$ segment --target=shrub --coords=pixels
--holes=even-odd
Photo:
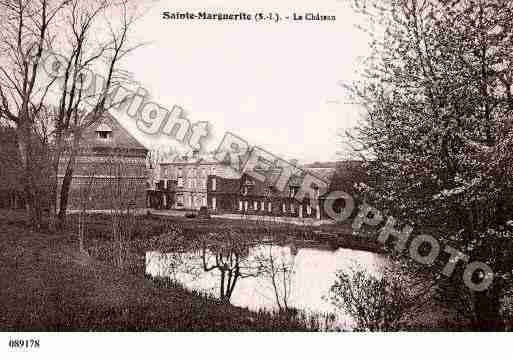
[[[409,306],[410,299],[404,288],[398,284],[398,278],[391,275],[384,275],[379,278],[370,274],[365,270],[360,268],[356,269],[352,268],[349,272],[339,271],[335,282],[330,289],[330,298],[332,303],[339,309],[350,315],[355,321],[355,325],[354,329],[358,331],[389,331],[399,329],[399,323]]]

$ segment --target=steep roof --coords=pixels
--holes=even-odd
[[[242,184],[241,179],[229,178],[220,177],[220,181],[217,182],[217,187],[216,192],[218,192],[228,194],[236,194],[240,192]]]
[[[237,176],[228,176],[224,173],[217,172],[217,177],[220,177],[225,184],[226,182],[226,187],[223,187],[223,191],[228,192],[235,193],[240,191],[247,181],[251,182],[251,184],[248,188],[248,195],[261,196],[265,195],[270,188],[274,196],[275,195],[288,195],[288,186],[297,187],[301,187],[303,180],[303,175],[307,172],[324,180],[330,185],[336,171],[336,168],[306,168],[298,166],[294,168],[291,176],[287,184],[287,187],[280,191],[269,184],[277,182],[282,173],[282,168],[272,168],[268,174],[267,183],[259,181],[246,174],[237,174]],[[231,168],[231,167],[224,165],[220,168]]]
[[[146,148],[127,131],[114,116],[107,112],[106,112],[102,119],[95,124],[86,128],[82,136],[81,147],[98,148],[96,147],[107,148],[111,148],[131,150],[146,150]],[[110,129],[113,137],[108,140],[103,139],[98,137],[97,131],[107,131]]]
[[[337,169],[333,168],[306,168],[306,170],[328,182],[332,182],[331,181]]]

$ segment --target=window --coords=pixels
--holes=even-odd
[[[97,136],[100,140],[101,139],[107,140],[111,138],[111,134],[110,132],[98,131],[97,132]]]
[[[315,191],[314,194],[314,198],[317,199],[319,198],[320,192],[319,188],[315,188],[314,191]]]
[[[248,189],[249,188],[245,187],[243,189],[243,194],[245,197],[248,193]]]
[[[272,204],[270,201],[268,204],[268,212],[272,212]]]
[[[258,202],[256,201],[255,200],[253,204],[253,208],[256,212],[258,209]]]
[[[184,196],[182,194],[178,194],[177,196],[176,205],[178,207],[183,207],[184,205]]]
[[[183,187],[184,183],[183,177],[178,177],[177,184],[178,187]]]
[[[282,208],[282,212],[285,213],[286,213],[286,207],[285,203],[283,203]]]
[[[242,201],[239,201],[239,211],[242,211],[242,205],[243,207]]]
[[[212,178],[212,191],[216,191],[216,178]]]
[[[112,130],[108,125],[104,124],[100,124],[96,130],[96,134],[98,139],[105,140],[110,140],[112,137]]]

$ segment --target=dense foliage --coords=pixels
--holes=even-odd
[[[493,285],[483,292],[471,292],[463,285],[458,268],[452,277],[446,278],[437,270],[423,272],[427,285],[436,285],[441,299],[467,316],[480,329],[499,329],[503,327],[501,301],[509,291],[513,266],[513,253],[511,223],[511,173],[513,138],[511,127],[513,103],[513,55],[510,50],[513,43],[513,2],[502,0],[381,0],[375,1],[355,2],[355,7],[367,22],[373,52],[365,62],[363,80],[348,86],[353,96],[365,105],[367,115],[348,138],[359,157],[365,161],[371,178],[378,180],[363,187],[368,199],[377,207],[407,224],[415,225],[417,229],[437,235],[443,245],[451,245],[467,255],[469,260],[487,263],[495,273]],[[410,262],[406,262],[412,272],[419,270]]]

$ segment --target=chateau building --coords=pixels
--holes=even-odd
[[[151,208],[172,209],[199,210],[202,206],[207,206],[207,182],[208,176],[213,176],[218,175],[229,178],[239,177],[234,170],[220,163],[214,158],[212,154],[200,154],[199,151],[195,151],[190,155],[177,155],[169,161],[159,163],[154,175],[149,192],[149,205]]]
[[[298,201],[295,197],[298,192],[302,182],[302,178],[298,176],[292,176],[284,190],[280,191],[270,184],[256,180],[245,173],[242,177],[230,179],[215,175],[209,176],[207,190],[207,201],[209,212],[219,214],[227,213],[244,215],[245,214],[280,217],[291,217],[321,219],[321,211],[322,203],[319,201],[316,203],[306,196],[302,201]],[[318,188],[313,199],[320,200],[320,194]]]
[[[272,174],[269,183],[258,181],[248,175],[239,173],[226,164],[219,162],[210,154],[201,155],[196,151],[190,155],[176,155],[170,159],[156,163],[151,181],[151,187],[148,192],[149,207],[156,209],[171,209],[198,210],[202,207],[207,207],[209,212],[213,214],[252,214],[257,215],[319,219],[323,218],[323,198],[318,189],[315,195],[315,202],[306,196],[299,202],[295,197],[299,190],[303,179],[300,171],[291,177],[283,190],[279,191],[272,185],[281,173],[281,169]],[[303,169],[323,178],[329,183],[335,172],[334,166],[324,166],[319,163],[314,166],[307,166]]]

